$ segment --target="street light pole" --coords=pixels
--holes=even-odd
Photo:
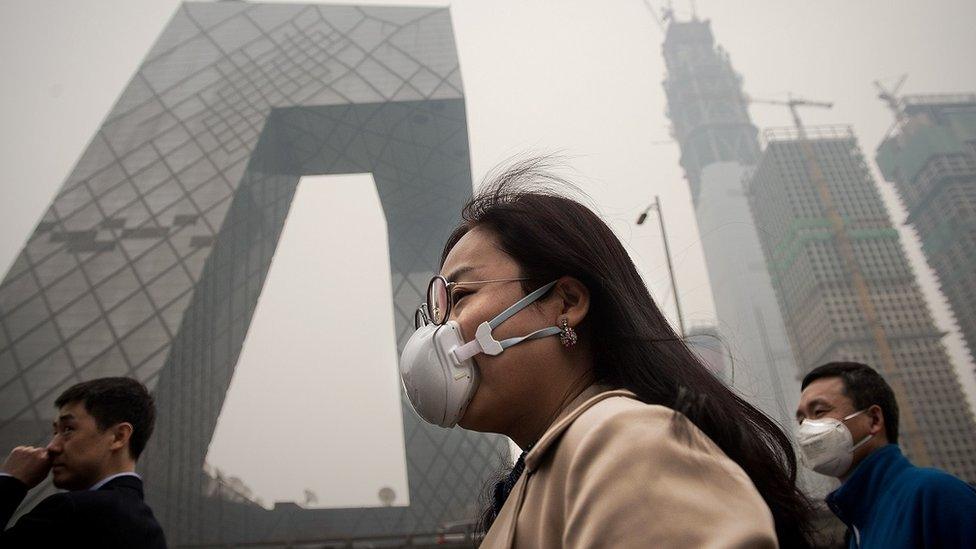
[[[653,209],[657,211],[664,248],[668,270],[675,302],[675,306],[677,314],[679,327],[679,335],[683,338],[685,335],[685,329],[678,291],[674,274],[670,251],[664,222],[663,213],[660,202],[659,196],[655,195],[655,201],[646,208],[640,215],[637,221],[637,225],[642,225],[646,218],[649,211]]]

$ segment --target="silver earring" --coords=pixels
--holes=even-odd
[[[560,320],[559,328],[561,329],[559,336],[562,345],[566,348],[571,348],[577,344],[578,336],[576,332],[568,323],[568,318],[564,317]]]

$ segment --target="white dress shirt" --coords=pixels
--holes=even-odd
[[[141,476],[133,472],[123,472],[121,473],[113,474],[101,480],[88,489],[92,491],[97,490],[110,481],[116,478],[126,476],[132,476],[137,478],[141,480]]]

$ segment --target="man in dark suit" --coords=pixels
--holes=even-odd
[[[30,489],[38,485],[50,472],[54,486],[67,491],[49,496],[0,535],[0,547],[50,547],[69,546],[116,548],[166,548],[164,535],[150,508],[144,503],[141,478],[135,473],[136,461],[146,445],[154,427],[155,409],[152,397],[141,383],[130,378],[112,377],[92,380],[72,386],[58,397],[54,404],[59,408],[51,442],[44,448],[21,446],[11,452],[0,469],[0,527],[5,526]]]

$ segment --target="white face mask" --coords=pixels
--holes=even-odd
[[[498,355],[506,349],[523,341],[556,335],[562,331],[559,327],[552,326],[541,329],[524,336],[497,341],[492,335],[493,329],[527,306],[540,298],[555,285],[554,281],[524,297],[490,321],[484,322],[477,328],[475,340],[464,343],[459,324],[451,319],[441,326],[430,324],[419,327],[407,342],[401,354],[399,369],[404,389],[412,406],[419,416],[429,423],[447,428],[454,427],[462,417],[478,386],[480,376],[472,357],[482,353],[492,356]]]
[[[801,460],[805,466],[820,474],[836,477],[841,477],[849,470],[853,459],[853,452],[870,440],[874,436],[870,434],[856,444],[853,443],[853,436],[844,422],[865,412],[866,409],[849,415],[840,420],[833,418],[827,418],[815,420],[806,419],[800,424],[796,438],[800,448]]]

